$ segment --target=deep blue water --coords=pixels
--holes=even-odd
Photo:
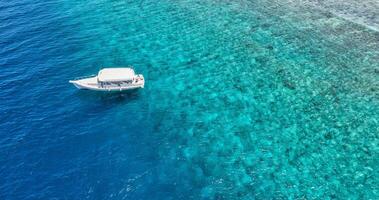
[[[0,3],[0,199],[379,199],[379,41],[379,33],[373,29],[343,18],[319,7],[303,6],[295,2],[242,0],[237,1],[193,0],[174,1],[88,0],[13,0]],[[97,73],[102,67],[133,65],[138,73],[143,73],[146,79],[146,87],[141,90],[118,94],[107,94],[77,90],[67,81],[75,77]]]

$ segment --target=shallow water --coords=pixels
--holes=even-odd
[[[318,7],[280,1],[216,1],[212,0],[158,1],[148,0],[138,1],[41,1],[19,0],[0,3],[0,102],[0,176],[0,198],[5,199],[44,199],[48,198],[83,199],[300,199],[377,199],[379,195],[378,149],[379,117],[379,33]],[[67,82],[71,78],[95,73],[104,66],[122,66],[131,64],[146,77],[146,89],[119,94],[103,94],[77,90]]]

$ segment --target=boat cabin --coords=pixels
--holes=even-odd
[[[142,76],[141,78],[140,76],[135,74],[134,70],[130,68],[107,68],[100,70],[97,77],[98,82],[100,87],[118,87],[127,86],[134,83],[137,83],[142,80]]]

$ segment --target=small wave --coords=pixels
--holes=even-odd
[[[343,18],[343,19],[353,23],[358,24],[367,28],[373,31],[378,32],[379,32],[379,24],[370,22],[368,22],[364,19],[359,17],[351,16],[343,14],[341,14],[337,12],[330,12],[334,15],[338,17]]]
[[[379,32],[379,1],[375,0],[363,0],[359,1],[351,0],[307,0],[306,3],[315,7],[319,9],[330,13],[336,16],[346,20],[353,23],[361,25],[369,29],[374,31]]]

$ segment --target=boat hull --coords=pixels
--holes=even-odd
[[[140,81],[137,83],[127,85],[119,86],[105,86],[101,87],[97,82],[96,80],[90,80],[94,78],[88,78],[90,79],[74,80],[68,81],[73,84],[76,88],[84,90],[103,91],[105,92],[120,91],[132,90],[142,88],[144,88],[144,80]]]

